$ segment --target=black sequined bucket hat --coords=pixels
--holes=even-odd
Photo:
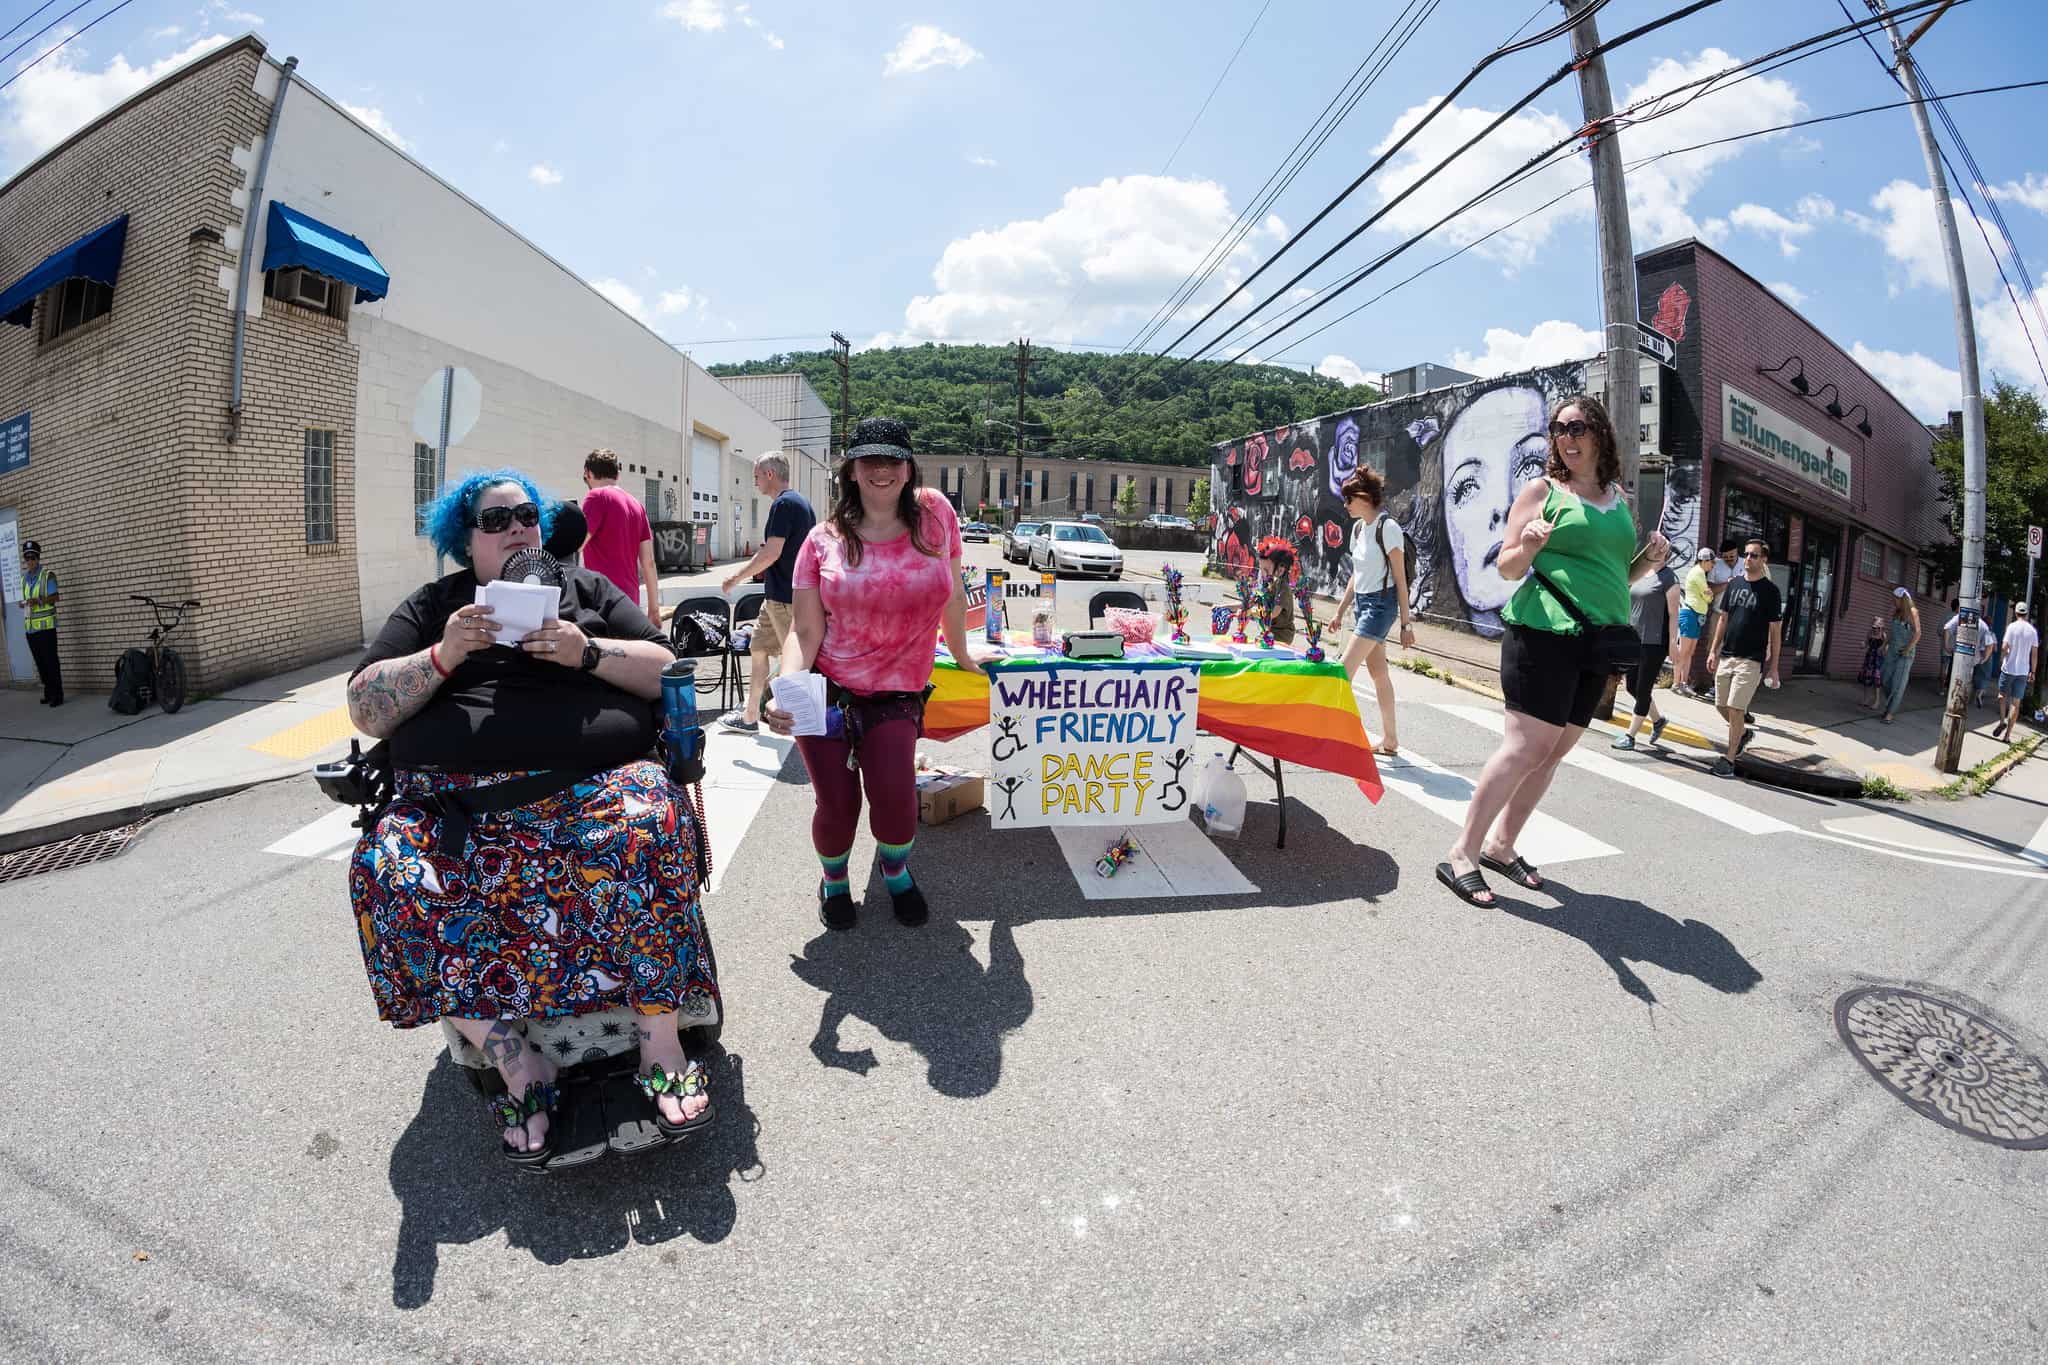
[[[913,458],[909,428],[902,419],[891,417],[864,418],[855,426],[845,457],[851,461],[872,456],[909,460]]]

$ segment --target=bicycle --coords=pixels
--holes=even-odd
[[[149,632],[147,648],[127,650],[117,662],[115,684],[117,692],[127,685],[134,693],[139,709],[155,699],[165,714],[175,714],[186,701],[186,671],[180,654],[163,642],[181,625],[186,611],[202,604],[195,598],[167,607],[148,595],[131,594],[129,600],[146,604],[155,616],[156,624]],[[166,611],[171,613],[170,621],[165,620]],[[133,678],[123,676],[131,671]]]

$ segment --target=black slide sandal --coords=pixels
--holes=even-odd
[[[1538,871],[1519,855],[1510,863],[1488,855],[1482,854],[1479,860],[1483,867],[1498,872],[1519,886],[1532,891],[1542,891],[1544,887]]]
[[[1481,901],[1476,898],[1479,894],[1494,895],[1486,884],[1480,872],[1476,870],[1455,876],[1451,865],[1446,862],[1436,865],[1436,878],[1467,904],[1480,908],[1495,908],[1498,903],[1498,897],[1488,901]]]

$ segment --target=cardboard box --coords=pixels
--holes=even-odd
[[[941,768],[917,773],[920,824],[933,826],[945,823],[965,813],[981,808],[985,800],[984,775],[955,769]]]

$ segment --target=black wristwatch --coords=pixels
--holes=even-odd
[[[597,668],[602,658],[602,654],[598,645],[593,641],[587,641],[582,653],[580,667],[583,672],[592,672]]]

